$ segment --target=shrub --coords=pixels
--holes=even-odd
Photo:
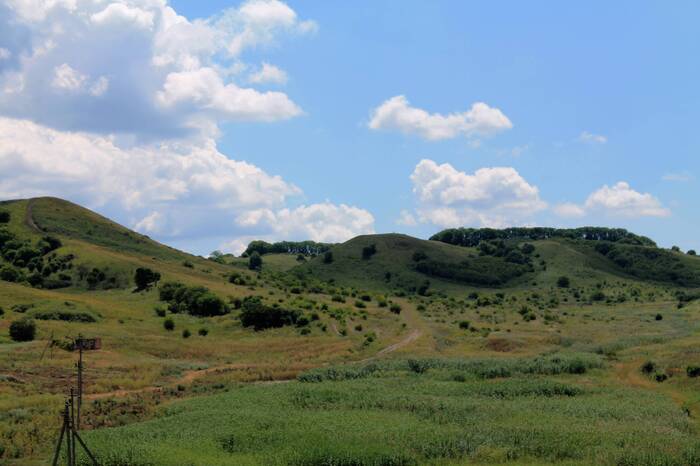
[[[465,330],[469,329],[470,327],[470,322],[468,321],[460,321],[459,324],[459,328]]]
[[[426,253],[422,251],[416,251],[412,256],[412,260],[415,262],[419,262],[419,261],[427,259],[428,257]]]
[[[297,320],[296,324],[299,328],[300,327],[308,326],[310,322],[309,318],[308,318],[305,316],[300,316]]]
[[[173,331],[175,327],[175,324],[172,318],[168,318],[163,321],[163,326],[165,330],[169,331]]]
[[[262,302],[260,297],[246,297],[243,301],[239,318],[243,327],[252,327],[257,331],[272,328],[278,328],[287,325],[294,325],[299,318],[299,312],[295,310],[288,310],[267,306]]]
[[[10,222],[11,216],[9,212],[5,211],[0,211],[0,223],[1,223],[5,224]]]
[[[655,371],[656,367],[655,363],[652,361],[646,361],[641,367],[640,369],[642,373],[646,374],[650,374]]]
[[[156,315],[159,317],[165,317],[166,315],[166,309],[163,308],[158,306],[158,307],[155,308]]]
[[[363,326],[360,324],[359,324],[355,326],[355,330],[359,332],[361,332],[363,330]]]
[[[356,300],[354,304],[356,308],[366,308],[366,306],[364,302],[360,300]]]
[[[256,251],[255,251],[250,254],[249,259],[248,268],[251,270],[260,270],[262,267],[263,263],[262,256]]]
[[[692,249],[691,249],[687,251],[687,254],[692,256],[696,256],[696,251]]]
[[[326,251],[324,254],[323,258],[323,262],[324,264],[328,264],[332,263],[334,259],[333,254],[331,251]]]
[[[421,360],[409,359],[407,362],[409,368],[413,373],[421,374],[427,371],[429,367],[429,363],[425,360]]]
[[[657,373],[656,375],[655,373],[654,380],[657,382],[661,383],[667,380],[668,378],[669,377],[665,374],[663,373]]]
[[[663,318],[662,314],[658,313],[655,316],[655,320],[657,321],[661,321]]]
[[[187,268],[193,269],[194,267],[193,263],[187,260],[186,260],[182,262],[182,265]]]
[[[14,341],[21,342],[34,340],[36,333],[36,325],[34,320],[27,318],[22,318],[14,321],[10,324],[9,331],[10,338]]]
[[[52,311],[35,311],[31,313],[32,317],[39,320],[55,320],[69,322],[73,322],[90,323],[97,322],[97,318],[91,313],[82,311],[64,310],[56,310]]]
[[[590,298],[593,301],[599,302],[600,301],[604,301],[606,298],[606,294],[601,291],[600,290],[593,293]]]
[[[366,260],[370,259],[377,251],[376,246],[375,244],[371,244],[371,245],[363,247],[362,252],[362,258]]]
[[[0,306],[0,317],[4,315],[5,313],[4,308]]]
[[[402,309],[400,305],[395,303],[392,303],[390,307],[390,311],[395,314],[400,314]]]
[[[182,333],[182,337],[186,339],[190,337],[191,335],[191,333],[189,329],[184,329]]]
[[[560,276],[557,280],[557,286],[561,288],[568,288],[570,285],[570,279],[566,276]]]
[[[208,335],[209,332],[208,331],[206,328],[201,328],[198,330],[198,334],[203,337]]]
[[[301,335],[305,336],[310,334],[311,333],[311,329],[307,327],[303,327],[305,328],[301,328],[300,333]]]
[[[168,282],[161,285],[159,292],[160,299],[169,303],[169,308],[172,312],[177,313],[183,310],[192,315],[205,317],[223,315],[230,312],[224,301],[209,291],[207,288],[199,286],[189,287],[183,284],[176,282]]]
[[[136,285],[138,291],[148,289],[152,285],[156,284],[160,280],[161,276],[159,272],[156,272],[148,268],[137,268],[134,275],[134,281]]]
[[[692,365],[687,367],[686,372],[688,377],[694,378],[700,376],[700,366],[692,366]]]
[[[17,270],[8,266],[4,266],[0,271],[0,280],[11,282],[16,282],[20,281],[21,277],[21,273]]]

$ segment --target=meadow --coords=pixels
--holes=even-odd
[[[65,350],[77,335],[102,338],[102,349],[85,352],[84,438],[105,465],[322,465],[333,466],[445,464],[566,464],[665,465],[700,464],[699,447],[700,305],[697,290],[682,283],[694,281],[700,259],[646,244],[620,247],[624,254],[612,258],[596,250],[591,242],[552,238],[462,246],[395,235],[361,236],[320,254],[265,253],[260,268],[249,269],[250,258],[225,255],[201,258],[170,249],[70,203],[47,198],[0,204],[12,218],[3,228],[28,245],[39,244],[48,233],[61,240],[59,248],[42,256],[47,283],[71,282],[59,288],[0,280],[0,464],[46,465],[60,426],[59,412],[69,388],[75,385],[76,353]],[[183,283],[183,290],[205,290],[226,306],[220,315],[201,315],[161,298],[166,283]],[[292,316],[279,327],[246,328],[242,317],[253,302],[257,312]],[[37,323],[34,341],[14,342],[8,334],[11,323],[28,317]],[[653,254],[663,255],[662,265],[675,263],[679,274],[655,281],[639,278],[655,273]],[[484,286],[463,268],[492,266],[491,280],[506,280],[505,284]],[[135,269],[158,271],[161,281],[143,289],[134,286]],[[0,268],[15,268],[27,278],[31,272],[11,254],[3,255]],[[53,270],[56,258],[71,255],[71,266]],[[435,275],[434,264],[445,264],[451,277]],[[614,261],[621,256],[634,264],[623,267]],[[85,270],[97,278],[91,282],[80,278]]]

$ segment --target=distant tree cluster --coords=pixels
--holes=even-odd
[[[66,272],[72,265],[73,255],[59,255],[53,252],[62,246],[61,240],[51,236],[45,236],[33,243],[31,241],[18,239],[14,234],[5,228],[0,228],[0,255],[9,263],[0,269],[0,280],[15,282],[28,282],[32,287],[51,289],[66,287],[71,285],[71,278]]]
[[[377,253],[377,249],[375,244],[373,244],[363,247],[362,252],[362,258],[366,260],[370,259],[371,257]]]
[[[199,286],[188,286],[178,282],[167,282],[160,286],[159,293],[160,300],[168,302],[168,307],[171,312],[176,313],[185,312],[192,315],[205,317],[222,315],[226,314],[230,311],[227,305],[218,297],[206,288]]]
[[[5,211],[0,211],[0,224],[5,224],[10,222],[11,216],[9,212]]]
[[[616,228],[592,227],[586,227],[571,229],[562,229],[542,227],[527,228],[522,227],[501,229],[483,228],[478,229],[472,228],[456,228],[443,230],[432,236],[430,240],[439,241],[450,244],[468,247],[477,247],[482,240],[543,240],[553,238],[561,238],[591,241],[605,241],[646,246],[657,246],[650,238],[634,234],[624,229]]]
[[[248,257],[254,252],[263,255],[272,253],[283,254],[319,255],[329,250],[335,244],[327,243],[323,243],[311,241],[304,241],[296,242],[286,241],[270,243],[260,240],[255,240],[250,243],[242,256]]]

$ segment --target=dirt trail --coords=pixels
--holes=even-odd
[[[33,217],[33,209],[34,199],[30,199],[27,203],[26,211],[25,216],[25,224],[31,229],[36,232],[40,233],[43,231],[35,224]]]
[[[247,364],[236,363],[234,364],[228,364],[201,369],[186,371],[182,376],[177,379],[170,381],[169,384],[190,384],[196,380],[210,374],[230,371],[235,370],[242,370],[254,367],[255,366]],[[149,386],[137,389],[123,389],[106,392],[90,394],[85,394],[83,398],[92,400],[113,397],[124,397],[129,395],[147,393],[153,393],[163,391],[165,387],[157,386]],[[358,361],[360,363],[371,361],[393,352],[410,344],[423,335],[422,331],[418,329],[414,329],[403,339],[380,350],[374,356]],[[264,385],[269,384],[290,382],[290,380],[281,379],[283,380],[271,380],[251,382],[249,383]]]

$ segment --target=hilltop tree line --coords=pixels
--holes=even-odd
[[[430,240],[466,247],[477,247],[482,241],[499,240],[528,240],[533,241],[554,238],[560,238],[591,241],[604,241],[627,244],[656,247],[656,243],[649,238],[635,234],[621,228],[587,227],[568,229],[541,227],[528,228],[524,227],[514,227],[502,229],[482,228],[454,228],[441,231],[432,236]]]
[[[327,243],[323,243],[311,241],[301,241],[297,242],[289,241],[285,241],[270,243],[260,240],[255,240],[250,243],[242,256],[247,257],[256,252],[261,255],[276,253],[279,254],[291,254],[316,255],[324,253],[330,249],[335,244]]]

